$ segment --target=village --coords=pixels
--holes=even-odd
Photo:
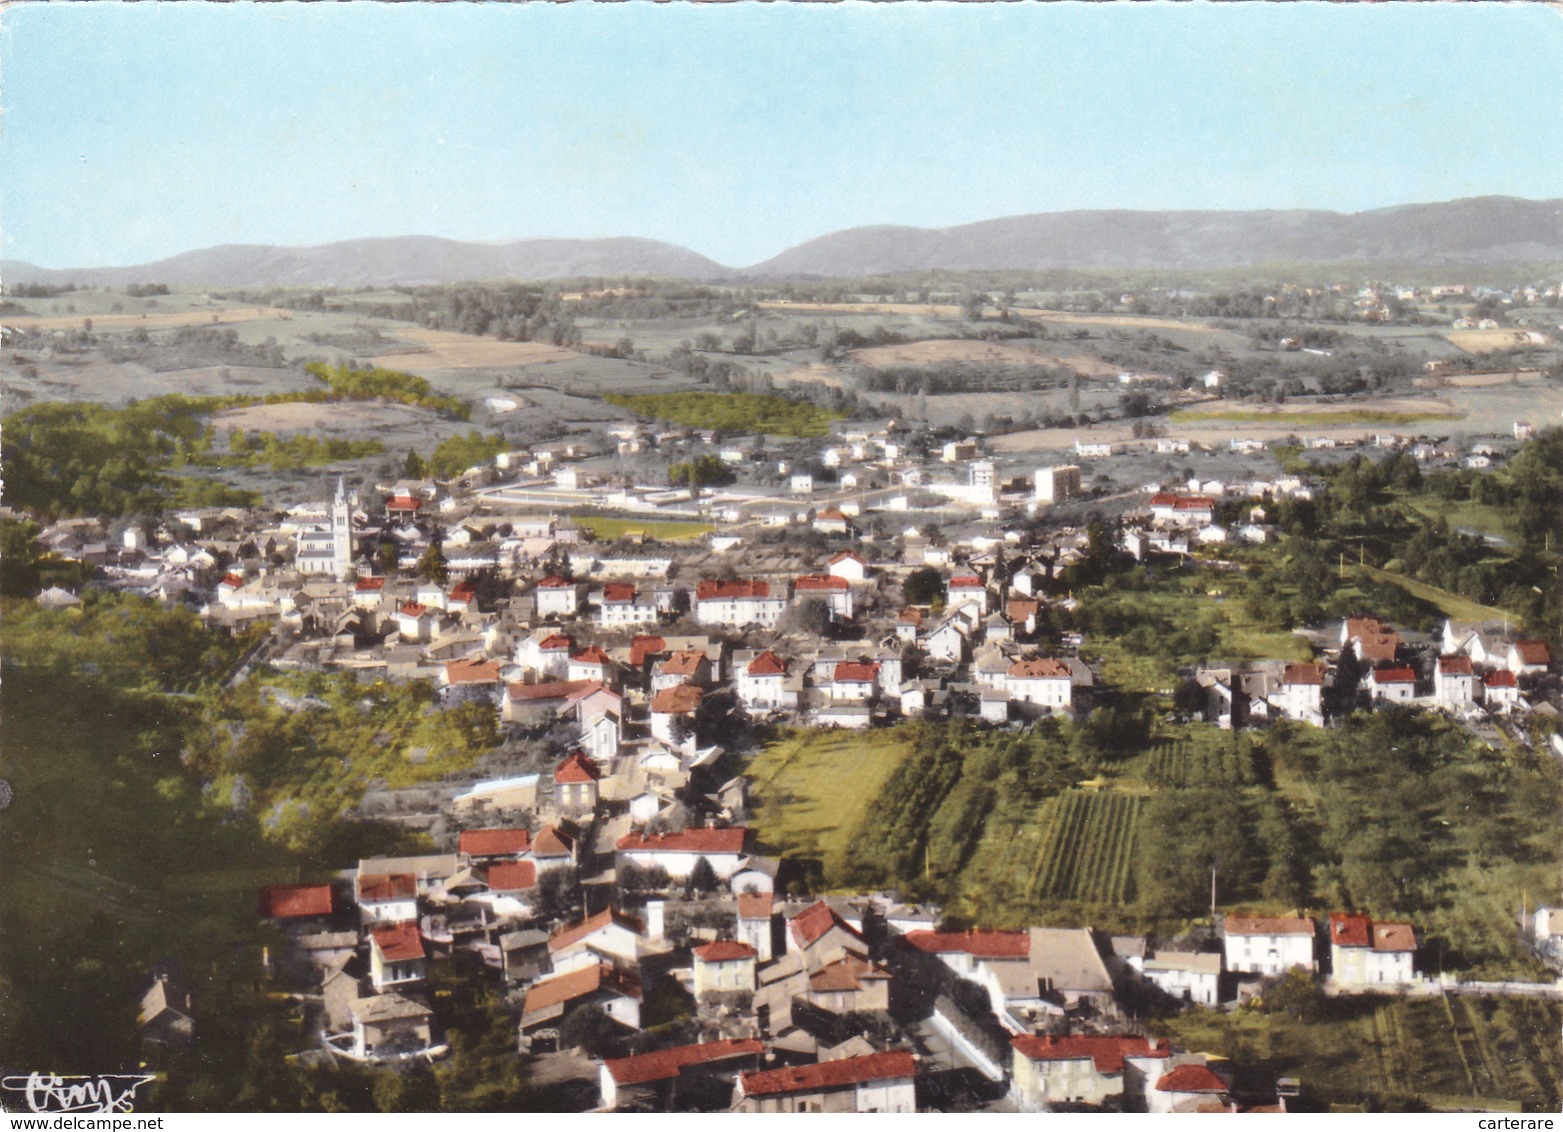
[[[594,1109],[909,1112],[951,1107],[1017,1111],[1288,1111],[1308,1082],[1239,1076],[1226,1060],[1145,1035],[1144,1014],[1184,1006],[1230,1011],[1300,980],[1328,995],[1460,993],[1461,985],[1419,955],[1418,925],[1339,910],[1322,919],[1222,912],[1212,889],[1211,932],[1196,940],[1110,934],[1086,925],[1005,930],[945,923],[938,906],[904,903],[894,892],[808,894],[755,841],[741,756],[752,726],[874,730],[917,718],[968,718],[1002,730],[1086,716],[1111,692],[1081,635],[1045,632],[1045,610],[1077,601],[1058,581],[1093,550],[1088,529],[1046,517],[1089,494],[1079,463],[1001,475],[976,440],[950,442],[912,463],[892,428],[829,438],[818,455],[843,490],[820,499],[806,474],[791,475],[785,498],[749,498],[712,488],[613,489],[607,508],[710,519],[709,533],[684,542],[655,540],[652,523],[605,541],[566,511],[607,490],[567,453],[510,453],[451,482],[404,480],[275,513],[187,511],[156,530],[129,524],[111,545],[101,524],[67,520],[41,532],[42,548],[93,566],[108,586],[197,609],[206,625],[251,643],[232,681],[259,670],[351,673],[360,683],[431,681],[444,708],[479,704],[505,732],[530,736],[536,771],[454,781],[384,796],[384,813],[433,839],[429,854],[345,861],[334,879],[260,889],[258,914],[280,932],[266,969],[290,987],[315,1043],[299,1057],[404,1066],[451,1055],[426,992],[430,969],[459,960],[481,964],[513,1013],[517,1055],[574,1085],[573,1107]],[[1480,735],[1535,712],[1556,716],[1558,693],[1551,646],[1506,624],[1445,621],[1440,636],[1405,632],[1366,611],[1306,636],[1313,659],[1201,663],[1186,680],[1192,717],[1239,731],[1282,719],[1322,728],[1357,707],[1443,712]],[[1309,478],[1284,474],[1256,480],[1149,484],[1126,495],[1115,550],[1144,565],[1278,539],[1276,500],[1311,498]],[[177,975],[161,975],[141,1005],[142,1040],[154,1051],[186,1044],[199,1024]],[[872,512],[945,507],[938,537],[914,525],[889,542],[859,527]],[[1532,938],[1549,950],[1555,909],[1538,908]],[[1364,447],[1413,451],[1413,438],[1368,435]],[[38,604],[68,611],[82,599],[52,587]],[[686,1004],[681,1024],[665,1024],[667,996]],[[1418,440],[1420,460],[1459,458]],[[1011,530],[997,520],[1028,515],[1045,523]],[[656,443],[632,429],[617,444]]]

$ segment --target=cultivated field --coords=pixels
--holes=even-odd
[[[147,331],[197,325],[219,325],[267,319],[289,320],[292,312],[278,308],[262,307],[234,308],[214,307],[166,312],[73,314],[60,316],[3,316],[3,325],[20,329],[55,330],[78,330],[83,328],[84,319],[90,318],[94,332],[109,332],[141,328]]]
[[[1531,344],[1527,341],[1526,332],[1509,328],[1453,330],[1447,333],[1448,339],[1459,348],[1469,353],[1479,353],[1525,346]]]
[[[874,799],[899,764],[912,752],[912,740],[902,729],[862,732],[793,731],[761,753],[748,768],[756,801],[752,825],[762,846],[786,846],[789,856],[811,857],[824,862],[840,861]]]
[[[900,366],[930,366],[966,362],[991,363],[1042,367],[1067,366],[1087,376],[1114,376],[1118,370],[1094,357],[1077,352],[1064,356],[1013,343],[963,339],[932,339],[912,343],[862,348],[851,352],[852,358],[860,364],[877,368]]]
[[[226,411],[212,416],[211,423],[220,436],[235,428],[247,431],[269,431],[278,433],[311,432],[357,439],[380,438],[391,451],[417,450],[426,454],[441,438],[470,432],[473,426],[466,422],[444,420],[429,410],[387,401],[365,402],[288,403],[273,405],[257,405]]]
[[[542,343],[501,341],[497,339],[424,328],[398,329],[393,333],[396,338],[413,344],[414,349],[401,353],[377,356],[375,363],[383,368],[410,370],[416,372],[429,370],[519,367],[568,359],[578,356],[575,351]]]

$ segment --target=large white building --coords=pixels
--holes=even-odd
[[[1078,496],[1082,493],[1080,467],[1073,465],[1065,465],[1038,469],[1035,474],[1034,487],[1034,498],[1037,503],[1054,503]]]
[[[296,537],[295,569],[301,574],[322,575],[337,579],[347,576],[352,570],[352,514],[343,479],[339,477],[335,495],[331,505],[329,523],[324,527],[314,527],[299,531]]]
[[[1223,938],[1226,970],[1264,975],[1279,975],[1294,967],[1315,972],[1314,944],[1315,928],[1313,921],[1307,918],[1228,915],[1223,924]]]

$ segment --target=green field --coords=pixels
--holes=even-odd
[[[748,768],[756,802],[752,825],[762,846],[788,855],[821,861],[827,868],[838,866],[852,837],[890,775],[912,750],[912,738],[902,729],[861,732],[795,730],[767,748]]]
[[[1488,1109],[1503,1111],[1557,1112],[1563,1059],[1557,1036],[1563,1024],[1563,1004],[1518,998],[1456,997],[1425,999],[1342,998],[1325,1003],[1319,1016],[1308,1021],[1247,1010],[1228,1015],[1200,1009],[1151,1022],[1152,1031],[1189,1047],[1232,1058],[1261,1086],[1283,1075],[1300,1077],[1306,1093],[1326,1103],[1366,1106],[1370,1112],[1419,1104],[1436,1109]]]
[[[670,542],[685,541],[702,537],[714,530],[713,524],[697,520],[681,521],[647,518],[621,518],[582,514],[571,517],[581,525],[590,527],[598,541],[613,541],[638,531],[651,541]]]
[[[1446,616],[1455,620],[1480,622],[1487,621],[1503,621],[1509,619],[1511,615],[1500,609],[1484,606],[1460,596],[1394,572],[1363,565],[1358,570],[1375,580],[1396,585],[1412,595],[1435,606]]]
[[[1460,414],[1440,412],[1407,412],[1363,409],[1335,412],[1210,410],[1181,410],[1170,413],[1168,419],[1173,423],[1239,422],[1314,427],[1325,427],[1333,425],[1387,425],[1408,424],[1425,421],[1447,421],[1463,419]]]
[[[694,392],[638,395],[606,394],[603,400],[649,418],[667,420],[693,428],[710,429],[728,429],[790,437],[821,437],[827,435],[831,421],[842,418],[843,414],[820,408],[808,402],[775,396],[745,393],[716,393]]]

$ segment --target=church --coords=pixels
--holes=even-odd
[[[343,478],[339,477],[335,496],[331,504],[329,525],[298,531],[295,567],[301,575],[322,575],[334,579],[340,579],[349,575],[353,568],[353,545],[351,505],[345,491]]]

